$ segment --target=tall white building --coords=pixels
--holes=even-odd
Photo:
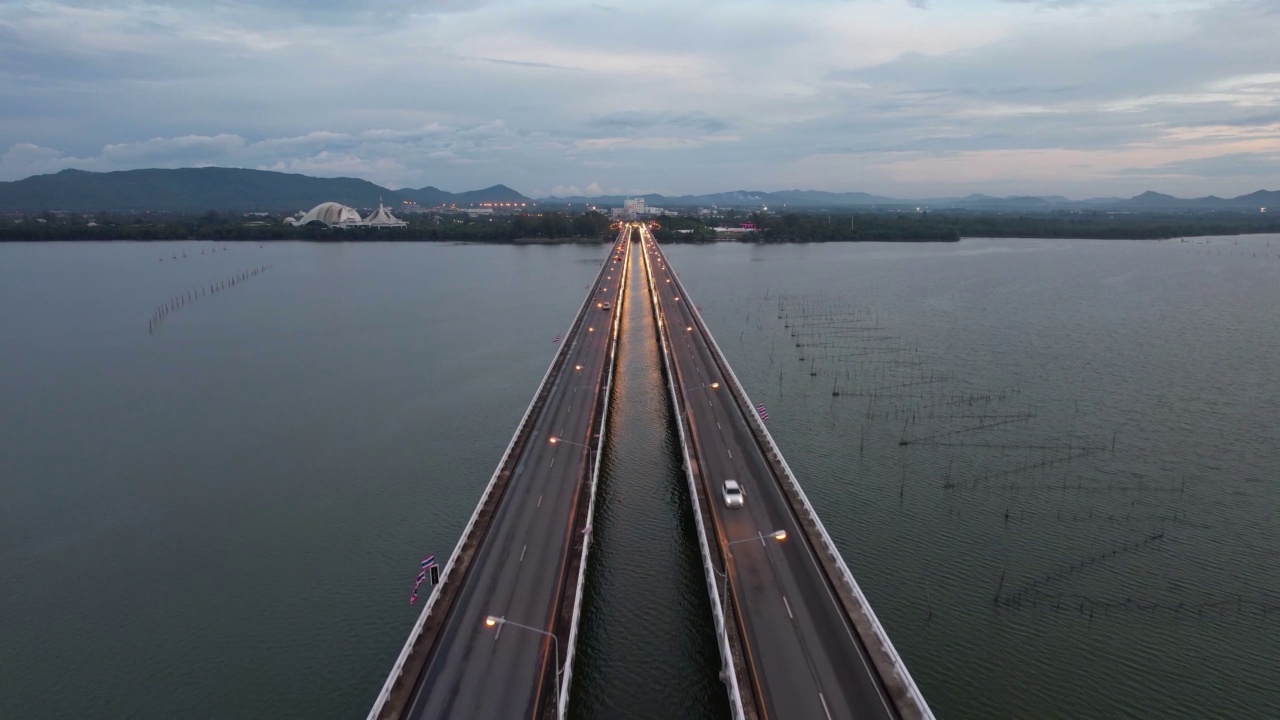
[[[624,200],[624,211],[628,217],[633,219],[638,216],[644,215],[646,211],[645,207],[646,203],[644,198],[629,198]]]

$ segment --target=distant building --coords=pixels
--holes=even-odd
[[[298,218],[285,218],[284,223],[296,226],[319,222],[331,227],[405,227],[407,222],[395,218],[385,206],[380,202],[377,210],[363,219],[355,209],[336,202],[327,202],[316,206]]]
[[[526,207],[526,203],[520,202],[482,202],[478,204],[480,208],[485,208],[497,213],[516,214],[525,212]]]
[[[409,223],[398,219],[391,215],[390,211],[380,202],[377,210],[370,214],[361,224],[372,227],[405,227]]]
[[[626,219],[627,213],[625,208],[610,208],[610,218],[619,220]]]
[[[284,223],[292,225],[304,225],[314,222],[320,222],[328,226],[337,226],[361,223],[361,218],[358,212],[354,209],[336,202],[327,202],[316,206],[298,218],[285,218]]]
[[[646,202],[644,198],[629,198],[624,200],[624,213],[628,219],[633,219],[639,216],[646,214]]]

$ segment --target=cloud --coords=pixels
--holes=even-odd
[[[580,187],[576,185],[559,185],[554,187],[550,193],[550,196],[564,197],[598,197],[606,194],[606,191],[595,181],[589,183],[584,187]],[[607,194],[618,194],[618,190],[614,188]]]
[[[89,169],[219,164],[365,177],[383,184],[467,189],[495,184],[596,192],[601,188],[648,187],[667,193],[788,187],[878,192],[1137,194],[1150,181],[1209,195],[1251,191],[1255,170],[1271,167],[1280,112],[1280,83],[1271,38],[1280,35],[1280,6],[1271,0],[973,0],[957,2],[708,1],[694,9],[671,0],[625,5],[586,5],[565,0],[428,0],[411,4],[377,0],[14,0],[0,7],[0,173],[3,180],[70,167]]]
[[[1269,185],[1275,183],[1276,178],[1280,177],[1280,151],[1271,153],[1231,153],[1209,157],[1179,160],[1147,167],[1130,167],[1117,170],[1118,174],[1154,177],[1169,175],[1175,175],[1187,178],[1246,178],[1266,181]]]
[[[422,170],[481,162],[490,143],[506,141],[501,123],[489,123],[469,128],[447,128],[433,124],[410,130],[373,129],[356,133],[317,131],[300,136],[267,138],[251,141],[237,135],[158,137],[139,142],[109,144],[92,153],[77,155],[29,143],[15,144],[0,157],[0,178],[15,179],[35,174],[54,172],[69,167],[97,172],[142,167],[235,166],[325,176],[357,176],[395,188],[416,183],[432,175]]]
[[[661,127],[688,128],[708,133],[717,132],[728,129],[731,125],[723,119],[712,117],[700,111],[682,112],[654,112],[630,110],[607,114],[588,121],[587,125],[600,128],[640,130]]]

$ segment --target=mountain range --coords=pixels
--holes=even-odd
[[[735,207],[756,209],[763,206],[782,213],[789,209],[801,210],[871,208],[893,209],[912,208],[944,210],[1048,212],[1058,210],[1088,209],[1143,212],[1171,211],[1176,212],[1199,212],[1219,210],[1257,210],[1264,207],[1280,208],[1280,191],[1259,191],[1234,198],[1209,197],[1186,199],[1149,191],[1131,198],[1105,197],[1078,201],[1059,196],[1020,196],[998,197],[980,194],[971,194],[963,197],[895,198],[859,192],[832,193],[823,191],[788,190],[775,192],[739,191],[702,195],[665,196],[660,194],[641,195],[650,207]],[[574,205],[621,206],[626,196],[571,197],[543,197],[538,201],[541,206]]]
[[[302,212],[328,200],[359,208],[374,208],[381,202],[393,208],[409,200],[425,206],[453,203],[461,206],[483,202],[533,202],[505,185],[455,194],[432,187],[391,190],[357,178],[323,178],[277,172],[234,168],[207,167],[171,169],[144,169],[98,173],[71,169],[10,182],[0,182],[0,211],[29,211],[56,210],[79,212],[116,211],[199,212],[208,210]]]
[[[270,171],[233,168],[206,167],[171,169],[144,169],[98,173],[71,169],[0,184],[0,212],[56,210],[79,212],[118,211],[199,212],[208,210],[298,212],[330,200],[359,208],[371,208],[381,202],[393,208],[407,201],[426,207],[450,204],[465,206],[482,203],[523,203],[553,208],[578,206],[619,207],[627,196],[551,197],[534,200],[504,185],[453,194],[435,187],[390,189],[356,178],[322,178]],[[820,210],[824,209],[917,208],[987,211],[1041,212],[1060,210],[1091,209],[1125,212],[1200,212],[1220,210],[1255,211],[1266,206],[1280,210],[1280,191],[1260,191],[1233,198],[1207,197],[1186,199],[1149,191],[1131,198],[1095,198],[1077,201],[1058,196],[1022,196],[1000,197],[978,194],[956,197],[900,199],[859,192],[830,192],[799,189],[769,192],[744,190],[700,195],[642,195],[648,205],[667,208],[720,207]]]

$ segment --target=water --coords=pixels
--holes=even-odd
[[[753,399],[768,404],[771,430],[939,718],[1207,718],[1280,717],[1280,478],[1280,376],[1275,367],[1280,338],[1280,237],[1181,242],[968,241],[955,245],[676,246],[669,255]],[[826,347],[796,347],[790,328],[806,306],[857,312],[882,340],[840,338],[834,333],[855,323],[824,326]],[[970,430],[982,411],[1035,417],[984,430]],[[1005,598],[1022,590],[1023,604],[998,609],[992,604],[1003,573]],[[995,395],[993,402],[940,406],[963,396]],[[830,357],[890,345],[907,352]],[[938,445],[899,442],[943,434]],[[884,387],[877,401],[850,393]],[[1079,458],[1081,446],[1103,447],[1105,452]],[[889,365],[889,357],[920,365]]]
[[[581,719],[704,717],[728,717],[728,699],[718,678],[720,663],[705,586],[685,477],[668,398],[643,265],[637,244],[626,294],[609,422],[607,451],[603,459],[594,537],[581,631],[585,641],[574,678],[573,716]]]
[[[0,717],[359,716],[365,713],[416,615],[406,598],[421,554],[450,552],[607,247],[248,244],[0,244]],[[1186,242],[966,241],[958,244],[671,247],[672,260],[753,398],[768,403],[772,431],[940,718],[1280,717],[1279,433],[1280,236]],[[651,386],[659,368],[638,301],[628,304],[608,448],[574,699],[576,716],[588,718],[724,716],[704,595],[660,392]],[[857,309],[884,337],[915,365],[872,364],[875,354],[836,359],[834,330],[823,349],[797,348],[778,312],[780,294],[797,316],[806,307]],[[269,272],[178,309],[150,336],[146,320],[165,298],[267,263]],[[902,446],[898,443],[968,427],[929,399],[992,396],[966,414],[1034,418]],[[915,378],[930,380],[874,399],[853,394]],[[1087,599],[1094,612],[1040,598],[1037,594]],[[1066,461],[1062,443],[1104,450]]]

